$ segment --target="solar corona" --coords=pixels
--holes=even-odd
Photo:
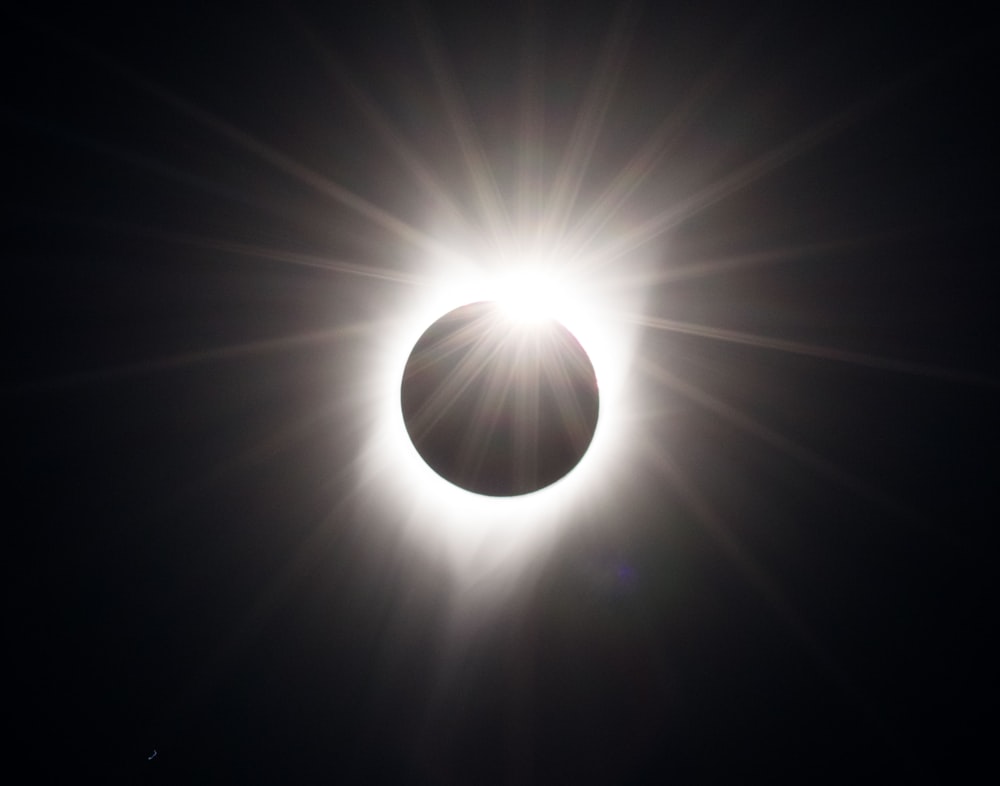
[[[525,234],[542,239],[537,245],[522,235],[513,236],[497,250],[476,243],[447,242],[447,252],[412,259],[413,286],[380,287],[380,298],[370,304],[378,330],[368,330],[352,376],[356,380],[358,424],[364,442],[356,463],[358,496],[354,505],[411,554],[421,554],[444,567],[469,604],[499,596],[540,562],[565,532],[585,526],[590,512],[614,505],[614,493],[630,488],[629,463],[644,444],[639,426],[647,406],[634,366],[638,327],[631,315],[642,313],[647,257],[631,257],[627,267],[596,264],[580,250],[539,229]]]

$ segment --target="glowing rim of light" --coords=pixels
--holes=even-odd
[[[422,548],[445,556],[458,576],[480,576],[522,563],[525,554],[542,548],[566,525],[596,507],[608,506],[608,489],[623,471],[633,436],[628,415],[635,407],[634,387],[627,384],[636,335],[635,326],[622,320],[620,314],[633,312],[641,292],[616,290],[608,286],[610,274],[586,270],[549,252],[515,252],[488,253],[478,252],[425,258],[414,275],[421,283],[411,290],[404,310],[379,323],[377,345],[366,372],[366,390],[374,392],[360,466],[360,487],[376,492],[367,496],[378,509],[377,519],[396,526]],[[409,438],[401,413],[400,392],[404,368],[415,344],[431,324],[458,307],[485,301],[511,304],[513,312],[554,318],[570,331],[585,350],[595,370],[600,396],[598,425],[587,452],[566,476],[539,491],[512,497],[492,497],[467,491],[442,478],[424,462]]]

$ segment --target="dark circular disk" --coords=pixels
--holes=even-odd
[[[599,398],[595,371],[586,353],[574,336],[556,320],[518,320],[497,303],[479,302],[456,308],[432,324],[418,340],[406,364],[401,387],[402,414],[410,439],[425,462],[444,479],[471,492],[493,496],[512,496],[526,494],[551,485],[576,467],[591,443],[598,420]]]

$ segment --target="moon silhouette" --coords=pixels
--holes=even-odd
[[[501,497],[527,494],[549,486],[568,474],[580,461],[590,445],[598,422],[599,396],[596,375],[587,353],[567,328],[552,318],[522,318],[497,302],[477,302],[457,308],[434,322],[415,344],[405,367],[401,388],[402,413],[409,437],[423,460],[442,478],[473,493]]]

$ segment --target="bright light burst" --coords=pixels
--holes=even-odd
[[[614,480],[635,444],[630,433],[628,413],[638,405],[634,385],[629,384],[637,327],[619,316],[636,312],[641,305],[641,288],[617,286],[612,271],[579,271],[571,254],[554,257],[543,247],[527,252],[465,249],[442,257],[429,256],[415,263],[416,272],[425,285],[408,290],[398,315],[399,302],[385,303],[391,317],[381,324],[370,367],[361,370],[363,389],[373,394],[366,404],[370,420],[360,482],[381,514],[376,518],[402,526],[413,545],[445,555],[458,578],[476,581],[488,576],[510,577],[584,511],[613,492]],[[601,395],[601,412],[594,438],[582,460],[568,475],[552,485],[532,493],[513,497],[490,497],[467,492],[437,475],[420,457],[407,434],[400,407],[400,388],[404,367],[414,345],[429,325],[451,310],[480,300],[504,303],[516,319],[554,318],[566,326],[581,344],[593,363]]]
[[[560,313],[572,309],[574,299],[572,278],[566,275],[561,280],[542,259],[531,259],[496,276],[489,288],[495,292],[493,299],[503,307],[506,314],[514,321],[529,323],[552,318],[559,319]]]
[[[725,59],[652,129],[610,173],[602,172],[603,189],[589,188],[592,159],[627,61],[629,34],[638,18],[625,6],[613,23],[555,167],[545,156],[545,101],[535,72],[542,50],[528,46],[522,65],[519,130],[510,138],[517,170],[505,197],[447,60],[424,19],[417,18],[417,33],[452,134],[454,155],[468,179],[469,190],[445,187],[433,161],[413,147],[374,101],[336,66],[330,70],[369,128],[419,187],[431,210],[422,225],[303,164],[293,156],[124,67],[113,66],[118,75],[267,165],[317,192],[350,215],[410,250],[394,269],[215,239],[171,235],[171,241],[327,270],[370,283],[367,322],[336,332],[361,336],[368,350],[340,377],[350,379],[351,393],[339,392],[333,408],[364,431],[355,489],[372,521],[399,532],[408,546],[442,555],[465,586],[487,576],[514,576],[572,523],[586,519],[621,495],[626,475],[648,446],[639,427],[652,377],[661,390],[671,389],[828,475],[843,480],[826,463],[662,368],[659,360],[636,356],[640,330],[679,333],[897,371],[955,377],[945,370],[667,318],[662,288],[654,315],[645,311],[644,292],[672,279],[711,275],[803,253],[795,248],[677,267],[665,263],[662,241],[671,229],[815,148],[859,118],[882,93],[841,110],[777,144],[673,192],[659,188],[656,202],[630,216],[642,186],[672,155],[679,136],[735,71],[735,62]],[[400,385],[408,356],[422,333],[446,312],[479,301],[499,301],[517,321],[554,317],[575,336],[593,363],[600,392],[600,414],[594,439],[579,464],[563,479],[534,493],[515,497],[483,497],[450,484],[427,466],[408,437],[400,406]],[[318,50],[324,47],[309,30],[302,31]],[[466,221],[468,209],[478,212],[478,223]],[[256,345],[215,354],[260,350]],[[205,353],[165,364],[208,358]]]

